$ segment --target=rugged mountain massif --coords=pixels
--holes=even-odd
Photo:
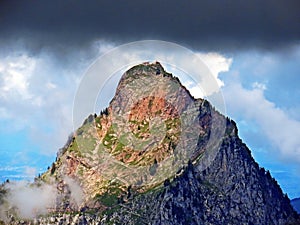
[[[208,101],[201,99],[194,99],[173,75],[166,72],[159,63],[145,63],[131,68],[122,76],[115,95],[108,108],[97,115],[90,115],[83,124],[69,139],[65,147],[60,150],[56,160],[49,169],[36,180],[34,185],[48,184],[55,187],[55,203],[47,208],[47,214],[31,220],[17,220],[17,210],[8,209],[8,216],[4,221],[9,224],[168,224],[239,224],[275,225],[288,224],[300,224],[298,215],[293,209],[287,196],[283,194],[277,182],[262,168],[252,158],[250,151],[238,136],[237,128],[234,122],[217,112]],[[0,194],[5,195],[5,186]]]

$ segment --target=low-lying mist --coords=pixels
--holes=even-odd
[[[11,182],[7,182],[1,185],[0,186],[0,221],[9,222],[12,216],[16,218],[29,219],[37,218],[38,216],[52,212],[56,210],[58,201],[59,201],[61,193],[60,194],[57,188],[57,183],[49,184],[40,181],[38,182],[31,183],[27,181],[15,181]],[[70,192],[70,202],[78,207],[82,204],[84,195],[80,186],[74,179],[68,177],[64,177],[64,184]]]
[[[41,214],[47,213],[48,210],[55,207],[56,198],[57,194],[57,190],[55,186],[43,183],[41,184],[36,184],[30,183],[26,181],[19,181],[17,182],[9,182],[4,184],[3,189],[6,190],[6,194],[3,197],[3,203],[0,207],[1,212],[0,217],[4,221],[8,219],[9,215],[15,215],[13,216],[29,219],[33,218]]]

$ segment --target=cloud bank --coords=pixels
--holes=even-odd
[[[212,1],[208,0],[183,2],[178,0],[155,1],[139,1],[135,0],[123,2],[101,1],[94,0],[87,2],[76,2],[69,0],[63,2],[58,0],[44,2],[10,1],[1,1],[0,14],[1,41],[4,47],[8,41],[15,43],[23,39],[27,39],[26,46],[35,51],[46,48],[55,48],[63,52],[69,47],[73,48],[76,46],[85,47],[97,39],[111,40],[120,43],[145,39],[161,39],[176,42],[194,48],[216,51],[253,48],[276,49],[293,45],[299,43],[300,31],[299,23],[300,19],[299,11],[300,3],[296,0],[281,1],[277,0],[269,0],[263,1],[255,0],[246,2],[237,0],[227,1]]]

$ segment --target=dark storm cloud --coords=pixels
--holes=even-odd
[[[47,45],[59,47],[69,45],[85,45],[96,39],[108,39],[120,43],[143,39],[161,39],[175,42],[191,47],[212,50],[251,48],[275,49],[299,43],[300,37],[300,0],[282,0],[257,0],[247,1],[229,0],[225,1],[219,0],[190,1],[168,0],[161,0],[143,1],[139,0],[117,1],[95,1],[54,0],[44,1],[20,1],[8,0],[0,2],[0,27],[1,31],[0,41],[16,41],[22,39],[32,40],[27,46],[38,49]]]

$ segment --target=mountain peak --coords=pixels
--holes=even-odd
[[[182,85],[177,77],[175,77],[170,73],[166,72],[162,65],[158,62],[151,63],[147,62],[135,66],[126,71],[121,78],[116,91],[115,95],[110,104],[109,108],[114,108],[116,112],[123,108],[127,110],[131,109],[126,106],[130,107],[134,106],[140,100],[152,98],[164,100],[167,105],[167,102],[177,109],[177,111],[182,111],[186,109],[189,105],[195,101],[186,88]],[[160,106],[164,107],[165,103]]]
[[[246,224],[299,224],[299,217],[292,208],[289,201],[271,175],[258,165],[251,156],[251,152],[238,136],[235,122],[217,112],[208,101],[201,99],[195,100],[177,78],[166,72],[159,62],[139,64],[126,71],[119,82],[115,95],[107,109],[101,111],[100,115],[90,115],[83,124],[70,138],[50,168],[36,180],[36,185],[48,184],[56,188],[55,204],[47,206],[50,215],[37,218],[38,224],[54,224],[72,221],[79,224],[191,224],[231,224],[235,225]],[[9,202],[5,202],[4,206],[9,215],[8,224],[21,224],[14,217],[18,209],[11,208]],[[7,192],[0,189],[0,194]]]
[[[166,73],[163,67],[160,62],[157,61],[152,63],[150,62],[145,62],[138,65],[134,66],[127,71],[126,70],[125,77],[126,75],[127,74],[141,74],[145,73],[149,75],[158,75],[162,73]]]
[[[119,83],[117,90],[118,91],[121,87],[129,82],[131,82],[134,80],[141,79],[142,77],[146,77],[149,79],[159,79],[160,77],[164,77],[173,78],[172,74],[166,72],[162,65],[157,61],[153,63],[147,62],[145,62],[134,66],[126,71],[122,76]],[[177,82],[179,82],[178,78],[177,77]]]
[[[122,151],[113,154],[116,157],[128,166],[139,166],[138,171],[139,175],[130,176],[132,172],[129,168],[127,176],[127,185],[152,186],[161,183],[168,177],[167,173],[173,174],[187,164],[188,160],[191,156],[197,158],[202,150],[196,148],[199,137],[199,133],[205,134],[207,127],[201,126],[197,123],[197,118],[202,100],[197,101],[192,97],[187,89],[183,87],[178,78],[169,73],[167,73],[159,62],[153,63],[144,63],[133,67],[124,73],[117,88],[115,95],[108,108],[109,116],[114,133],[110,135],[116,135],[117,139],[111,147],[111,152],[115,152],[116,146],[123,146]],[[174,156],[181,154],[180,160],[175,160]],[[152,166],[156,167],[155,171],[157,175],[153,175]],[[165,165],[173,164],[167,170]],[[191,146],[188,151],[183,146]],[[186,136],[186,138],[179,138],[182,136]]]

